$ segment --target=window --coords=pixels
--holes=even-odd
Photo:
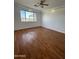
[[[24,22],[36,22],[37,21],[36,17],[36,13],[31,12],[23,10],[20,11],[21,21]]]

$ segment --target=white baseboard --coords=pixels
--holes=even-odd
[[[25,29],[33,28],[40,27],[42,26],[32,26],[34,27],[30,27],[20,28],[14,29],[14,31]]]
[[[52,30],[63,33],[66,33],[63,31],[59,30],[55,28],[52,28],[48,26],[42,26],[42,27]]]

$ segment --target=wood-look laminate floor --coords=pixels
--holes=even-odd
[[[14,40],[14,50],[15,58],[13,59],[65,59],[65,35],[61,33],[54,31],[50,30],[40,27],[36,28],[31,29],[33,28],[30,29],[26,29],[17,31],[14,32],[14,37],[15,35]]]

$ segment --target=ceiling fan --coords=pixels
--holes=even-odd
[[[44,6],[48,6],[48,4],[45,4],[45,1],[47,0],[42,0],[33,6],[37,7],[41,6],[39,7],[44,8]]]

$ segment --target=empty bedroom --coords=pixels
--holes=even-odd
[[[65,0],[14,0],[14,59],[65,59]]]

